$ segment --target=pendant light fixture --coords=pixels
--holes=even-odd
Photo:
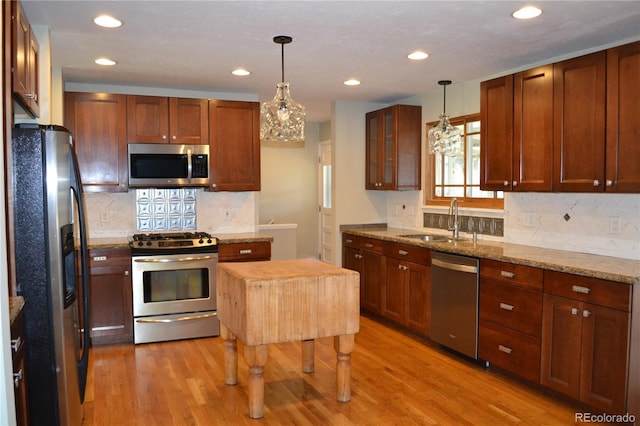
[[[462,148],[463,144],[461,135],[461,131],[458,127],[450,125],[449,118],[446,114],[446,86],[452,83],[450,80],[442,80],[437,83],[444,87],[443,113],[440,117],[440,122],[434,127],[430,129],[428,133],[429,149],[429,154],[441,154],[449,156],[457,156],[462,154]]]
[[[271,101],[262,103],[261,108],[261,117],[260,138],[262,142],[304,142],[305,108],[292,99],[289,90],[289,83],[284,80],[284,45],[292,42],[292,37],[281,35],[273,38],[274,42],[281,45],[281,57],[282,77],[281,82],[277,83],[277,88],[275,96]]]

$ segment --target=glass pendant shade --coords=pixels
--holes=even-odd
[[[448,115],[446,115],[446,86],[452,83],[450,80],[442,80],[437,83],[444,87],[443,113],[440,117],[439,123],[434,127],[430,129],[428,133],[429,151],[430,154],[440,154],[448,156],[458,156],[463,155],[463,146],[462,133],[461,129],[450,124]]]
[[[290,43],[293,39],[289,36],[280,35],[273,38],[274,43],[281,44],[281,57],[282,77],[281,82],[277,83],[277,88],[275,96],[271,101],[262,103],[260,115],[261,116],[260,135],[261,142],[304,142],[305,118],[305,108],[296,102],[291,97],[289,87],[289,83],[285,82],[284,73],[284,45]]]
[[[461,155],[463,151],[462,146],[463,146],[461,132],[459,128],[451,125],[449,121],[449,117],[445,114],[440,115],[440,122],[434,127],[430,129],[428,133],[429,149],[430,154],[441,154],[449,156],[454,156]]]
[[[279,82],[277,86],[276,94],[271,101],[262,103],[261,108],[261,118],[260,139],[264,142],[300,142],[304,141],[305,120],[305,108],[291,98],[288,82]]]

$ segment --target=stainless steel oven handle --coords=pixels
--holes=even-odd
[[[208,255],[206,256],[190,257],[178,258],[174,259],[164,258],[134,258],[133,260],[134,262],[149,263],[162,263],[183,262],[187,262],[204,260],[217,259],[217,255]]]
[[[218,315],[215,311],[214,313],[210,313],[198,315],[182,316],[184,317],[174,318],[159,319],[155,318],[142,318],[136,319],[136,322],[141,323],[171,323],[185,321],[195,320],[208,318],[213,317]]]
[[[456,271],[470,273],[477,273],[478,268],[473,266],[465,265],[443,261],[439,259],[432,258],[432,264],[439,267]]]

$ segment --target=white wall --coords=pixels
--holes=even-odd
[[[261,190],[258,196],[259,214],[259,224],[278,223],[294,223],[298,225],[296,242],[298,258],[317,257],[318,253],[318,191],[317,178],[319,131],[320,125],[316,123],[306,123],[304,144],[292,146],[287,144],[278,145],[272,144],[261,146]]]

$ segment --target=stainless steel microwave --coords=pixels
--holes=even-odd
[[[138,187],[148,188],[187,187],[209,186],[210,181],[209,164],[209,145],[157,144],[128,144],[128,163],[129,187],[133,188]]]

